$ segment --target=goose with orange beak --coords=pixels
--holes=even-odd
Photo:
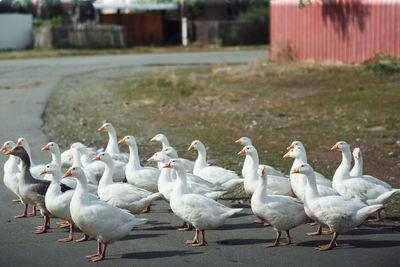
[[[287,178],[287,176],[283,173],[271,166],[267,165],[263,164],[265,165],[259,165],[266,167],[267,171],[268,171],[268,175],[281,176]],[[248,156],[246,155],[243,166],[242,171],[242,177],[246,177],[244,176],[249,172],[249,168],[251,168],[251,164],[252,165],[250,156]],[[241,137],[241,138],[235,141],[235,143],[238,143],[243,145],[244,146],[252,145],[252,142],[250,138],[246,137]]]
[[[179,158],[184,166],[186,172],[192,174],[193,172],[195,162],[194,161],[179,157],[177,152],[173,147],[169,146],[162,149],[162,151],[168,156],[171,158]],[[162,166],[161,167],[162,169]]]
[[[315,174],[311,166],[307,163],[303,163],[292,171],[292,173],[297,173],[304,174],[307,178],[304,207],[306,214],[312,219],[320,224],[328,227],[333,233],[332,239],[329,244],[320,246],[316,249],[323,251],[333,249],[337,244],[336,242],[338,235],[358,226],[367,219],[369,215],[382,208],[382,204],[373,205],[369,206],[358,199],[350,199],[340,195],[330,196],[321,196],[317,190]]]
[[[115,206],[119,208],[128,210],[134,214],[139,213],[146,208],[153,202],[162,195],[159,193],[153,193],[141,188],[135,186],[128,183],[118,182],[114,182],[113,179],[114,165],[112,157],[106,152],[102,152],[96,156],[93,160],[103,162],[105,166],[104,172],[100,180],[98,188],[98,195],[100,199],[106,202],[111,205]]]
[[[193,174],[198,176],[205,180],[217,185],[221,185],[225,191],[231,192],[234,191],[239,184],[243,183],[243,179],[238,176],[235,172],[215,165],[211,166],[206,162],[206,149],[203,143],[198,140],[194,140],[189,147],[188,151],[194,150],[198,150],[198,156],[195,162],[195,165],[193,170]]]
[[[21,173],[19,176],[19,193],[23,202],[23,203],[38,207],[41,213],[44,217],[44,222],[43,226],[38,226],[36,231],[32,232],[36,234],[45,233],[50,226],[50,221],[49,217],[50,213],[46,207],[45,202],[45,194],[50,184],[50,182],[46,180],[35,179],[32,175],[30,171],[30,165],[31,163],[29,155],[25,149],[21,146],[16,146],[6,153],[10,155],[15,155],[21,159]],[[24,209],[24,214],[15,218],[26,217],[26,209]]]
[[[267,188],[269,177],[267,176],[266,167],[260,166],[258,170],[258,174],[260,182],[257,187],[251,198],[251,207],[254,215],[264,221],[266,221],[276,230],[277,234],[275,242],[270,244],[265,245],[265,247],[272,247],[280,245],[287,245],[291,243],[291,238],[289,232],[289,230],[302,224],[305,223],[308,218],[304,210],[302,202],[295,198],[289,196],[277,195],[269,195],[267,192]],[[286,242],[280,242],[281,231],[286,231]]]
[[[355,198],[359,199],[368,205],[385,204],[395,195],[400,193],[400,189],[394,189],[388,184],[378,179],[371,176],[360,176],[354,177],[350,175],[351,159],[352,158],[351,154],[350,145],[344,141],[338,141],[330,150],[337,150],[342,152],[342,160],[333,177],[333,188],[340,194],[348,198]],[[378,212],[377,217],[374,221],[378,221],[381,220],[380,212]]]
[[[136,139],[132,136],[126,136],[118,142],[121,144],[127,144],[129,148],[129,160],[125,169],[125,173],[128,183],[147,190],[154,193],[158,192],[158,186],[157,188],[158,178],[160,174],[160,170],[156,168],[150,167],[145,167],[141,166],[140,161]]]
[[[129,234],[133,227],[146,223],[147,219],[140,219],[125,210],[120,209],[103,201],[95,200],[91,200],[88,195],[86,177],[81,167],[71,167],[64,175],[64,177],[74,176],[77,180],[77,187],[71,200],[70,209],[72,219],[82,232],[97,240],[97,252],[96,254],[85,256],[89,260],[95,262],[103,260],[105,257],[107,246]]]
[[[105,152],[109,153],[112,157],[114,160],[118,160],[126,163],[129,159],[129,155],[127,153],[121,152],[120,151],[118,145],[117,134],[115,129],[111,123],[105,123],[97,130],[101,131],[105,131],[108,133],[109,137],[108,143]]]
[[[177,174],[177,178],[175,183],[175,187],[172,193],[170,201],[170,206],[175,215],[181,218],[183,221],[191,223],[196,229],[196,231],[194,239],[184,242],[194,247],[199,246],[206,246],[207,244],[205,237],[205,230],[211,230],[223,225],[228,218],[242,210],[243,209],[231,209],[203,195],[191,193],[187,190],[186,174],[180,160],[178,159],[173,159],[163,166],[166,168],[172,168],[176,170]],[[202,235],[202,239],[199,243],[199,235],[200,231]]]
[[[14,202],[20,202],[21,198],[19,194],[19,188],[18,175],[20,175],[20,171],[18,167],[19,159],[19,158],[13,155],[9,155],[9,157],[5,163],[4,162],[3,171],[3,181],[5,186],[15,194],[15,195],[19,198],[12,201]],[[6,153],[7,151],[12,149],[16,145],[13,141],[9,140],[4,143],[0,150],[2,152]]]

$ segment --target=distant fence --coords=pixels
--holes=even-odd
[[[122,48],[126,47],[125,34],[124,27],[120,25],[102,25],[83,24],[76,26],[68,25],[58,26],[52,27],[52,43],[54,48]]]
[[[263,23],[247,23],[232,21],[222,21],[196,20],[192,22],[194,25],[191,30],[196,42],[204,44],[209,44],[216,43],[222,45],[239,45],[262,44],[267,44],[269,41],[269,28],[267,24]]]
[[[270,5],[271,42],[270,47],[271,59],[275,59],[288,53],[292,56],[302,60],[311,59],[320,61],[327,60],[349,62],[361,62],[373,56],[378,52],[383,52],[395,56],[400,56],[400,0],[334,0],[322,2],[313,0],[303,8],[298,9],[298,0],[271,0]]]
[[[0,50],[25,49],[32,45],[32,14],[12,14],[2,13],[0,16]]]

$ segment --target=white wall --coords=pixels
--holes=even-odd
[[[32,14],[6,14],[0,13],[0,50],[21,49],[25,49],[32,44]]]

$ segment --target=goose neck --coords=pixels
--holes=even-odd
[[[348,178],[351,164],[351,154],[350,149],[351,148],[347,147],[343,149],[342,154],[342,160],[338,168],[337,168],[333,177],[333,179],[339,180]]]
[[[361,156],[358,158],[354,158],[354,162],[355,162],[352,170],[351,171],[351,175],[354,176],[362,176],[363,168],[363,161]]]
[[[303,163],[307,163],[307,159],[300,156],[297,156],[293,162],[290,172],[291,173],[292,173],[294,169]]]
[[[88,192],[88,187],[87,182],[83,182],[79,179],[77,179],[77,185],[74,192],[73,197],[71,201],[74,201],[85,202],[89,201]]]
[[[105,153],[106,152],[112,155],[113,154],[119,153],[118,143],[117,142],[117,137],[115,129],[111,128],[113,129],[109,129],[108,132],[109,138],[108,142]]]
[[[140,163],[138,149],[136,143],[130,143],[129,146],[129,160],[128,162],[129,166],[133,166],[135,169],[139,169],[140,167]]]
[[[187,192],[187,179],[185,171],[180,169],[176,169],[176,174],[177,178],[175,182],[174,194],[181,195]]]
[[[76,149],[72,149],[73,157],[73,166],[78,167],[83,167],[81,161],[80,156],[81,158],[81,156],[80,152]]]
[[[206,149],[204,147],[200,147],[196,150],[198,150],[198,156],[195,163],[195,168],[199,168],[205,167],[207,166],[206,159]]]
[[[111,162],[104,162],[105,164],[105,166],[103,174],[99,182],[99,187],[101,187],[112,184],[113,182],[112,178],[113,174],[113,163]]]
[[[316,177],[314,172],[312,172],[306,175],[307,179],[307,183],[305,193],[305,198],[306,198],[310,201],[320,196],[318,190],[316,182]]]
[[[52,163],[57,164],[59,167],[61,164],[61,156],[60,151],[55,151],[51,153],[52,161]]]

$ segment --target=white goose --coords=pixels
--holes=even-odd
[[[243,183],[244,180],[238,176],[235,172],[218,166],[209,166],[206,160],[206,149],[202,142],[198,140],[193,141],[188,149],[189,151],[194,149],[198,151],[198,156],[195,162],[195,166],[193,172],[193,174],[198,176],[212,183],[219,185],[223,187],[225,191],[232,192],[239,184]]]
[[[179,158],[177,153],[175,149],[169,146],[162,149],[162,151],[166,153],[169,157],[173,158],[177,158],[181,159],[181,161],[184,166],[185,171],[189,173],[193,173],[195,162],[187,159],[181,158]]]
[[[277,176],[287,177],[286,175],[281,172],[277,170],[273,167],[268,165],[261,165],[259,166],[263,166],[266,168],[268,175],[272,175]],[[248,168],[250,168],[251,162],[250,164],[251,159],[246,155],[243,166],[242,171],[243,178],[248,171]],[[252,142],[250,138],[246,137],[241,137],[241,138],[235,141],[235,143],[239,143],[243,145],[243,146],[252,145]]]
[[[113,182],[114,162],[110,155],[106,152],[102,152],[93,159],[102,161],[105,165],[105,169],[103,174],[100,180],[98,188],[98,195],[100,199],[106,202],[111,205],[115,206],[119,208],[128,210],[135,214],[139,213],[147,207],[161,195],[160,193],[152,193],[146,190],[127,183],[118,182],[118,183]]]
[[[271,195],[267,194],[267,186],[269,178],[267,176],[266,167],[260,166],[258,171],[260,182],[257,187],[251,198],[251,207],[253,212],[256,216],[272,225],[277,233],[277,236],[275,242],[270,244],[265,245],[265,247],[272,247],[280,245],[287,245],[291,243],[291,238],[289,232],[289,230],[302,224],[305,223],[308,218],[305,213],[303,204],[297,199],[289,196],[275,195]],[[282,230],[286,232],[286,236],[287,242],[279,243]]]
[[[257,151],[255,147],[251,145],[247,145],[237,154],[244,155],[248,156],[248,166],[244,175],[244,187],[245,191],[248,195],[252,195],[258,187],[259,179],[257,172],[259,167],[259,160]],[[280,176],[268,175],[268,179],[267,192],[270,195],[281,195],[294,196],[290,184],[290,180],[284,177]]]
[[[136,186],[147,190],[151,192],[158,192],[158,186],[157,188],[158,178],[161,172],[157,168],[149,167],[141,167],[140,163],[138,150],[135,138],[132,136],[126,136],[118,142],[120,143],[126,143],[129,148],[129,161],[125,169],[125,174],[128,182]]]
[[[219,198],[226,193],[221,186],[216,185],[205,180],[197,176],[187,173],[187,184],[189,192],[200,194],[204,195],[211,198],[215,200]],[[176,178],[176,173],[173,169],[167,168],[162,168],[158,181],[158,189],[166,201],[169,203],[174,186]],[[149,157],[148,161],[162,162],[163,166],[172,159],[165,153],[162,150],[161,152],[156,152],[150,159]],[[180,159],[182,164],[184,165],[184,160]]]
[[[125,162],[128,162],[129,158],[129,154],[122,152],[120,152],[118,147],[116,130],[115,129],[111,123],[105,123],[97,130],[102,131],[107,131],[109,136],[109,140],[105,151],[111,155],[113,159]]]
[[[177,173],[176,183],[170,201],[172,212],[183,220],[192,224],[196,229],[194,240],[189,240],[184,242],[193,246],[203,246],[207,245],[204,231],[216,228],[223,225],[228,218],[242,210],[241,208],[237,209],[231,209],[203,195],[191,193],[187,190],[186,173],[179,159],[172,159],[163,167],[168,168],[174,168]],[[202,234],[202,240],[200,244],[198,241],[198,237],[200,230]]]
[[[51,183],[48,188],[45,195],[45,203],[47,208],[52,215],[68,222],[70,229],[69,236],[66,238],[57,240],[60,242],[68,242],[73,240],[74,224],[71,216],[70,209],[70,203],[75,190],[61,183],[62,175],[59,165],[53,163],[49,163],[40,173],[50,176]],[[88,236],[84,235],[84,237],[80,239],[74,242],[79,242],[87,240]],[[97,197],[92,194],[90,198],[97,199]],[[68,178],[73,179],[69,177],[63,178],[64,179]]]
[[[32,175],[37,179],[44,179],[39,174],[43,168],[44,168],[45,164],[35,164],[32,159],[30,147],[28,142],[25,138],[21,137],[18,140],[16,145],[18,146],[22,146],[26,151],[28,153],[31,164],[30,170]],[[20,167],[21,169],[21,166]]]
[[[307,157],[305,148],[301,141],[293,141],[289,147],[287,147],[287,150],[294,149],[292,148],[298,147],[301,149],[302,153],[299,159],[301,161],[297,162],[296,163],[296,164],[301,162],[303,163],[307,163]],[[317,181],[317,184],[326,185],[324,186],[332,187],[332,181],[326,178],[325,176],[318,172],[315,172],[316,177]],[[292,167],[295,166],[293,167],[299,166],[293,164]]]
[[[10,155],[8,159],[4,164],[3,169],[3,179],[4,185],[14,193],[18,198],[18,199],[12,201],[15,202],[21,201],[21,196],[19,195],[19,191],[18,186],[19,188],[18,176],[20,172],[18,165],[19,161],[19,158],[13,155]],[[16,144],[13,141],[9,140],[11,141],[6,141],[1,148],[0,151],[4,152],[4,153],[13,148]]]
[[[64,167],[68,168],[72,166],[73,162],[73,156],[72,151],[71,149],[67,149],[61,153],[61,167]],[[99,149],[97,152],[96,148],[92,147],[90,147],[88,148],[89,154],[89,158],[92,158],[97,155],[97,153],[102,151],[102,149]]]
[[[344,141],[338,141],[330,150],[338,150],[342,152],[342,161],[341,163],[335,172],[333,179],[333,188],[340,194],[348,198],[358,198],[369,205],[384,204],[394,195],[400,193],[400,189],[394,189],[388,184],[371,176],[353,177],[349,174],[351,162],[351,156],[350,145]],[[381,220],[380,213],[378,210],[377,220]]]
[[[321,196],[318,192],[316,181],[315,174],[311,166],[305,163],[304,163],[293,170],[293,173],[300,173],[306,175],[307,179],[307,184],[304,203],[306,214],[315,221],[330,228],[333,233],[332,239],[329,244],[320,246],[316,249],[323,251],[332,249],[335,246],[338,235],[360,225],[369,215],[382,208],[382,204],[368,206],[358,199],[351,199],[341,196]]]
[[[98,249],[96,254],[85,256],[90,260],[94,262],[99,261],[104,259],[107,246],[129,234],[133,227],[146,223],[147,219],[139,219],[125,210],[122,210],[118,208],[101,201],[94,201],[89,199],[87,188],[87,181],[83,170],[79,167],[72,167],[65,173],[64,177],[73,176],[79,181],[71,200],[70,208],[71,216],[76,225],[87,235],[96,239],[98,244]]]

